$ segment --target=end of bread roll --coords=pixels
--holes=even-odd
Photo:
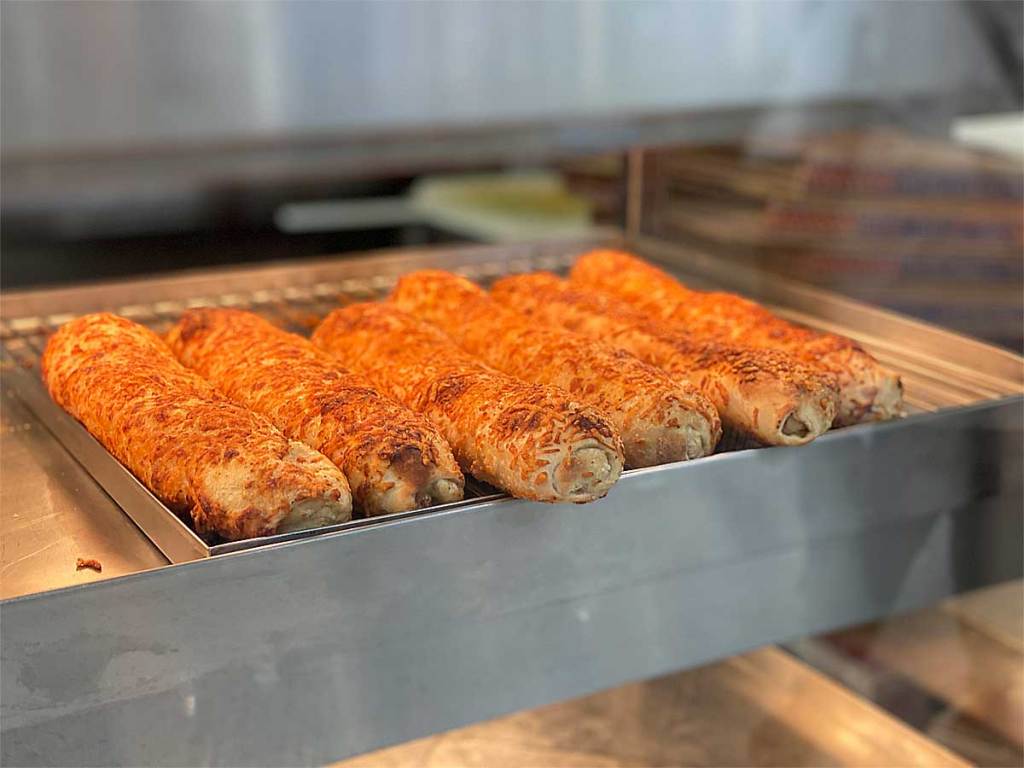
[[[738,388],[723,403],[723,420],[728,423],[733,433],[743,434],[764,445],[795,446],[807,444],[823,434],[831,427],[837,411],[836,391],[823,385],[805,388],[796,386],[779,386],[773,382],[768,384],[756,383]]]
[[[903,415],[903,403],[902,386],[899,376],[883,368],[874,357],[857,345],[847,345],[825,351],[821,358],[837,376],[839,389],[839,404],[834,426],[846,426],[858,423],[889,419]]]
[[[553,488],[560,501],[566,501],[574,503],[584,503],[603,497],[617,480],[623,468],[621,459],[615,451],[595,440],[589,439],[581,442],[572,448],[566,461],[562,462],[554,475]]]
[[[786,445],[799,445],[807,443],[827,431],[831,425],[831,413],[801,404],[801,406],[787,414],[781,421],[779,432],[779,444]]]
[[[626,465],[633,469],[704,457],[713,452],[717,439],[708,420],[699,414],[685,409],[680,409],[680,413],[674,414],[670,419],[653,424],[639,423],[634,425],[640,428],[633,430],[624,430],[622,434]]]
[[[298,441],[288,441],[286,450],[260,465],[244,459],[252,445],[232,449],[222,461],[208,461],[196,485],[203,490],[196,494],[196,503],[190,511],[194,526],[201,535],[216,534],[228,540],[265,536],[350,521],[352,513],[352,498],[348,482],[340,470],[323,455]]]
[[[902,383],[900,377],[890,372],[883,370],[879,376],[876,394],[872,404],[870,420],[883,420],[900,417],[904,415]]]
[[[885,420],[898,417],[903,415],[903,404],[902,385],[899,377],[878,367],[872,368],[863,367],[840,379],[840,399],[839,410],[835,420],[835,426],[846,426],[858,423]]]
[[[416,496],[420,506],[430,506],[462,500],[464,493],[463,482],[455,478],[443,477],[437,479]]]
[[[832,425],[836,412],[836,400],[832,398],[827,399],[805,396],[798,401],[795,407],[781,418],[778,423],[777,438],[774,442],[778,445],[796,446],[806,444],[828,431]]]
[[[797,439],[807,437],[814,429],[809,425],[805,419],[801,419],[796,413],[790,412],[783,421],[781,429],[783,436],[797,438]]]
[[[450,474],[438,466],[426,460],[420,450],[412,446],[406,446],[394,455],[379,481],[365,486],[362,500],[364,512],[370,516],[396,513],[461,500],[464,494],[464,479],[459,475]]]
[[[351,504],[319,497],[300,500],[291,504],[288,512],[278,525],[277,533],[281,534],[310,529],[346,522],[351,519]]]
[[[450,477],[430,478],[427,482],[417,483],[398,476],[390,467],[384,474],[380,489],[367,494],[365,511],[368,516],[374,516],[408,511],[461,500],[464,494],[463,485],[457,478]]]
[[[683,458],[689,460],[703,457],[712,454],[720,436],[709,421],[698,414],[694,413],[689,415],[688,419],[681,430],[684,436],[683,451]]]
[[[298,441],[289,441],[289,449],[284,459],[292,465],[285,472],[299,471],[312,476],[305,493],[292,498],[288,504],[287,511],[277,524],[276,533],[285,533],[347,522],[352,518],[352,498],[350,489],[342,473],[324,456]]]

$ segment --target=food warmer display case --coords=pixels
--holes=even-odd
[[[913,609],[966,589],[1020,575],[1022,360],[1009,353],[921,323],[658,241],[610,234],[595,241],[425,249],[11,294],[4,296],[4,509],[3,635],[4,752],[13,762],[320,763],[508,712],[695,665],[759,646]],[[426,266],[448,268],[485,283],[502,274],[538,269],[565,270],[580,251],[604,243],[622,244],[694,284],[729,289],[761,299],[788,318],[855,338],[903,378],[908,414],[900,420],[838,429],[799,449],[738,448],[695,461],[626,472],[607,498],[589,505],[555,507],[488,494],[484,487],[461,503],[240,544],[209,546],[160,508],[159,503],[44,394],[36,365],[46,335],[70,316],[98,309],[111,309],[159,329],[190,305],[246,306],[299,333],[340,302],[382,295],[403,272]],[[97,560],[103,573],[76,570],[77,559]]]
[[[757,168],[692,187],[707,158],[685,155],[653,168],[650,147],[783,139],[882,123],[943,135],[958,111],[1019,108],[1019,88],[1007,88],[990,39],[996,4],[643,4],[496,4],[426,3],[407,15],[380,3],[28,4],[4,4],[2,377],[0,523],[0,746],[4,765],[317,765],[597,691],[653,720],[689,695],[698,731],[719,733],[723,745],[760,716],[829,749],[773,752],[773,761],[960,764],[957,758],[804,664],[825,655],[809,643],[763,648],[922,608],[967,590],[1021,577],[1024,360],[1010,351],[765,270],[745,237],[773,219],[777,167],[764,184]],[[485,285],[502,275],[541,269],[564,273],[582,251],[605,245],[623,246],[695,286],[733,291],[757,299],[790,320],[852,337],[903,379],[905,417],[836,429],[800,448],[766,448],[730,441],[708,458],[624,472],[605,499],[584,505],[547,505],[509,498],[469,479],[464,502],[244,542],[204,541],[166,508],[46,394],[38,372],[41,349],[56,326],[83,313],[108,309],[162,332],[189,306],[246,307],[301,335],[340,303],[383,297],[403,273],[426,267],[450,269]],[[611,195],[614,226],[574,237],[519,243],[441,245],[351,253],[355,239],[283,232],[272,212],[289,210],[308,223],[329,209],[377,228],[408,220],[401,204],[302,208],[303,202],[394,191],[377,185],[455,170],[557,168],[601,152],[623,161]],[[574,727],[579,710],[547,710],[563,740],[588,728],[632,739],[628,722]],[[638,680],[694,669],[689,688]],[[664,752],[655,762],[699,762],[696,752]],[[539,731],[533,713],[521,713],[519,734]],[[717,215],[694,213],[709,187]],[[551,754],[521,752],[510,761],[546,763]],[[741,763],[746,756],[726,749],[709,762]],[[716,241],[746,255],[737,261],[713,252]],[[765,210],[751,210],[750,176]],[[42,274],[50,287],[27,287]]]

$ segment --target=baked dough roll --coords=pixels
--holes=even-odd
[[[80,317],[65,324],[49,339],[42,360],[43,378],[53,399],[80,422],[151,491],[178,514],[189,514],[197,531],[236,540],[343,522],[351,518],[351,496],[346,478],[326,457],[299,441],[290,441],[265,419],[224,397],[202,378],[181,365],[161,339],[149,329],[113,314],[101,313]]]
[[[443,271],[425,270],[401,277],[390,299],[398,307],[439,327],[464,349],[495,368],[522,380],[557,386],[608,416],[622,437],[626,467],[642,467],[704,456],[712,452],[721,434],[721,422],[714,405],[692,387],[618,349],[578,334],[535,323],[492,300],[482,289],[465,278]]]
[[[625,252],[598,249],[582,256],[572,268],[571,280],[576,284],[615,295],[656,318],[678,322],[695,338],[738,343],[751,347],[780,349],[808,364],[820,366],[837,376],[840,396],[836,425],[841,426],[859,422],[894,418],[902,413],[902,389],[899,377],[883,368],[874,358],[853,341],[839,335],[814,331],[783,320],[758,304],[733,294],[691,290],[663,271]]]
[[[343,471],[350,485],[357,509],[369,516],[398,512],[463,498],[464,479],[447,443],[426,419],[378,393],[364,377],[345,371],[340,362],[313,346],[308,340],[277,328],[256,314],[239,310],[204,308],[187,311],[165,338],[179,361],[200,374],[230,398],[266,417],[290,438],[298,440],[323,453]]]
[[[438,329],[407,314],[390,304],[368,303],[348,306],[330,313],[312,335],[314,344],[337,356],[396,399],[430,419],[447,439],[464,471],[521,498],[550,502],[585,502],[604,496],[621,474],[623,459],[621,439],[607,419],[595,409],[580,405],[556,388],[519,381],[484,365],[459,347]]]
[[[785,354],[774,350],[759,350],[705,341],[695,341],[679,329],[651,321],[647,315],[608,295],[576,287],[548,272],[507,277],[494,284],[491,294],[496,300],[536,320],[576,331],[627,351],[679,379],[687,379],[715,404],[727,429],[770,445],[799,445],[810,441],[828,429],[835,415],[837,396],[834,376],[811,369]]]

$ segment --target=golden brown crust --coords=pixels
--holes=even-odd
[[[491,294],[495,299],[540,322],[556,325],[603,341],[630,352],[678,379],[687,379],[710,399],[731,431],[748,435],[765,444],[793,445],[805,443],[827,430],[836,411],[835,377],[814,370],[777,351],[753,349],[707,341],[696,341],[677,329],[651,321],[645,314],[607,295],[577,287],[547,272],[507,277],[494,284]]]
[[[881,367],[874,358],[849,338],[800,327],[780,318],[756,303],[733,294],[690,290],[670,275],[630,254],[612,250],[596,250],[581,256],[572,269],[571,280],[577,285],[605,292],[624,300],[653,317],[680,323],[695,338],[785,351],[811,366],[817,366],[837,376],[840,394],[836,425],[898,417],[902,410],[902,392],[899,377]]]
[[[493,367],[522,380],[557,386],[608,416],[622,436],[627,467],[640,467],[705,456],[712,451],[722,432],[719,416],[713,405],[695,389],[677,382],[661,370],[640,361],[628,353],[577,334],[532,322],[492,300],[483,290],[465,278],[443,271],[425,270],[401,277],[390,299],[396,306],[438,326],[464,349]]]
[[[325,457],[301,443],[287,439],[265,419],[226,399],[196,374],[179,364],[167,346],[149,329],[112,314],[100,313],[77,318],[64,325],[50,338],[42,359],[43,378],[54,400],[78,420],[140,480],[175,511],[190,514],[197,530],[232,540],[272,534],[284,530],[349,520],[352,502],[345,476]]]
[[[449,446],[428,420],[378,393],[364,377],[346,371],[338,361],[312,345],[308,340],[279,329],[253,313],[229,309],[202,308],[186,312],[165,339],[180,361],[200,374],[227,396],[267,418],[292,439],[299,440],[324,454],[346,474],[357,506],[368,516],[398,512],[461,499],[464,480]]]
[[[356,304],[332,312],[314,332],[313,344],[340,357],[396,399],[429,418],[448,439],[463,470],[518,497],[542,501],[587,501],[603,496],[619,476],[623,461],[621,439],[601,413],[576,403],[554,388],[521,382],[484,365],[458,347],[438,329],[403,312],[391,304]]]

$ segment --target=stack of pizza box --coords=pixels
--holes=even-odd
[[[1020,350],[1024,320],[1022,305],[1024,175],[1020,158],[979,151],[936,139],[915,137],[889,130],[839,134],[803,140],[753,142],[740,146],[679,149],[656,153],[649,167],[649,225],[656,235],[697,245],[784,276],[808,282]]]

